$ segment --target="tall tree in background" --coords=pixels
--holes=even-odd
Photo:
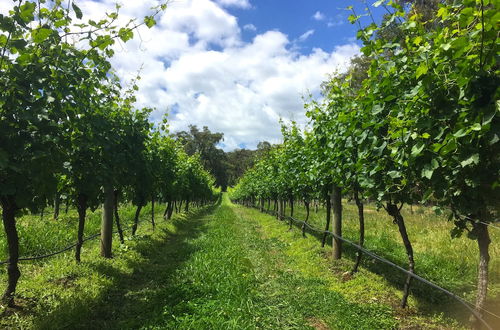
[[[228,184],[226,154],[223,150],[217,147],[217,144],[223,140],[223,133],[212,133],[205,125],[201,131],[196,125],[189,125],[189,131],[181,131],[174,134],[175,138],[180,141],[188,155],[199,154],[202,163],[207,170],[215,177],[216,185],[220,187],[224,192],[227,188]]]
[[[241,178],[247,170],[254,166],[257,160],[261,159],[263,157],[270,151],[272,147],[271,143],[266,141],[262,141],[257,144],[257,150],[244,149],[236,149],[230,152],[227,152],[227,160],[228,182],[228,186],[235,186],[238,182],[239,178]]]
[[[236,149],[227,153],[227,160],[228,180],[228,184],[233,187],[237,182],[240,177],[242,177],[245,172],[254,165],[256,156],[256,151],[251,150],[247,149]]]
[[[224,134],[216,132],[214,133],[205,125],[201,131],[196,125],[189,125],[189,130],[185,131],[180,131],[173,134],[173,137],[182,144],[186,153],[191,156],[198,153],[203,165],[214,177],[217,184],[224,192],[228,186],[234,186],[247,170],[255,164],[256,160],[261,158],[267,154],[272,148],[271,142],[263,141],[258,143],[256,151],[244,148],[226,152],[216,146],[223,140]]]

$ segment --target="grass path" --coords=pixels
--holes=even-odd
[[[445,328],[440,318],[423,316],[410,311],[402,323],[402,315],[395,313],[392,304],[397,302],[397,291],[378,277],[369,272],[344,283],[329,267],[315,238],[302,239],[297,231],[287,232],[286,226],[269,216],[230,203],[225,194],[221,204],[191,217],[181,217],[167,224],[160,224],[154,234],[141,237],[130,242],[127,251],[115,251],[116,258],[110,261],[95,257],[79,268],[74,265],[63,266],[64,261],[57,261],[43,268],[43,272],[56,272],[52,279],[42,276],[35,276],[33,288],[50,282],[48,298],[55,297],[46,312],[42,299],[37,303],[38,313],[29,317],[28,327],[42,328],[101,329],[366,329],[388,329],[402,327],[431,328]]]
[[[163,316],[149,324],[154,327],[163,328],[206,329],[248,329],[327,328],[328,324],[336,328],[370,329],[391,327],[395,324],[388,307],[371,304],[365,305],[348,302],[339,294],[328,289],[325,280],[313,277],[306,277],[290,268],[290,257],[283,253],[284,243],[272,238],[263,237],[258,223],[245,215],[242,209],[233,206],[225,199],[222,205],[211,215],[204,218],[206,231],[198,237],[189,242],[196,252],[175,272],[166,291],[172,300],[166,301],[163,307]]]

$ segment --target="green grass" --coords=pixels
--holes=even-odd
[[[290,257],[288,267],[293,270],[299,272],[305,276],[324,280],[327,288],[343,296],[348,302],[358,304],[374,304],[380,306],[386,306],[390,310],[398,328],[436,328],[440,329],[447,328],[461,328],[457,320],[445,316],[440,312],[417,308],[413,306],[406,310],[402,310],[398,307],[401,294],[399,289],[383,276],[371,272],[363,268],[353,277],[346,273],[352,266],[352,262],[346,258],[332,264],[330,256],[331,248],[322,248],[316,236],[309,235],[304,239],[300,230],[296,228],[288,231],[288,224],[278,221],[273,217],[265,215],[254,209],[240,208],[240,212],[246,217],[257,219],[261,227],[261,232],[270,238],[284,243],[283,253]],[[326,319],[324,323],[329,327],[334,328],[337,320]]]
[[[92,241],[85,245],[81,265],[76,265],[70,252],[36,263],[21,263],[22,276],[17,297],[20,309],[1,309],[0,327],[9,328],[62,329],[254,329],[326,329],[461,328],[457,321],[417,304],[412,297],[410,310],[399,310],[397,306],[401,291],[389,280],[364,268],[354,278],[347,278],[343,273],[350,268],[351,261],[346,258],[333,265],[328,259],[330,248],[321,248],[316,237],[309,235],[305,240],[298,229],[288,230],[286,224],[258,211],[231,204],[225,194],[221,204],[197,210],[187,215],[179,214],[170,222],[162,221],[159,216],[163,210],[158,209],[158,225],[153,233],[149,220],[150,215],[146,209],[139,230],[140,235],[120,245],[115,238],[113,249],[114,259],[99,258],[99,241]],[[0,271],[0,281],[5,284],[5,270]]]
[[[130,231],[125,231],[126,239],[125,244],[121,245],[116,234],[113,240],[113,259],[106,260],[99,256],[99,239],[93,240],[84,243],[82,251],[82,264],[75,265],[73,250],[53,257],[37,261],[21,262],[20,267],[22,274],[19,282],[16,301],[20,306],[16,309],[6,309],[0,305],[0,327],[27,328],[64,328],[67,322],[74,322],[104,299],[108,293],[117,283],[122,275],[135,273],[135,264],[143,262],[145,267],[148,261],[142,257],[142,247],[151,243],[160,230],[172,225],[161,218],[164,209],[155,207],[156,220],[159,225],[153,233],[151,223],[151,209],[149,204],[141,213],[137,237],[130,237]],[[51,219],[42,220],[37,216],[25,215],[18,222],[21,242],[31,242],[30,249],[20,248],[27,255],[36,255],[49,251],[54,251],[75,241],[77,221],[71,209],[66,216],[63,211],[59,220],[55,221]],[[100,210],[89,214],[85,232],[90,235],[99,232]],[[124,229],[132,223],[135,208],[130,205],[125,205],[120,210]],[[0,267],[0,283],[6,283],[6,267]],[[181,221],[187,217],[183,214],[174,215],[175,221]],[[0,243],[4,244],[5,237],[2,230]],[[58,236],[64,234],[64,239]]]
[[[258,328],[273,329],[310,328],[323,324],[332,328],[347,329],[381,329],[393,327],[396,323],[389,306],[349,302],[342,294],[328,288],[328,281],[321,276],[310,276],[292,268],[296,259],[286,254],[288,243],[276,237],[265,237],[262,232],[260,222],[240,208],[231,206],[226,199],[220,208],[211,216],[207,218],[207,231],[191,242],[197,252],[177,271],[170,290],[175,300],[164,306],[164,319],[154,325],[159,328],[186,329],[254,329]]]
[[[43,215],[25,214],[17,219],[17,226],[20,243],[20,256],[34,256],[56,251],[72,244],[76,241],[78,225],[78,215],[75,208],[69,208],[66,214],[64,207],[61,207],[60,217],[56,220],[53,219],[53,210],[50,208],[46,209]],[[101,212],[101,207],[93,211],[88,210],[85,226],[84,238],[100,232]],[[120,207],[119,212],[121,223],[124,231],[129,229],[132,225],[135,212],[135,207],[130,204],[125,204]],[[8,258],[6,239],[2,229],[0,236],[0,262]],[[140,219],[143,223],[150,221],[151,211],[151,204],[148,205],[142,209]],[[164,204],[159,207],[155,206],[155,215],[160,218],[164,209]]]
[[[437,216],[431,208],[420,206],[409,207],[405,206],[402,211],[409,236],[413,246],[416,265],[416,273],[472,302],[475,300],[478,254],[477,242],[467,238],[465,234],[459,238],[451,238],[450,232],[454,225],[444,216]],[[383,209],[377,210],[374,204],[365,205],[365,247],[370,250],[406,268],[407,262],[406,253],[397,227]],[[421,309],[435,309],[448,313],[452,313],[462,320],[467,319],[467,313],[449,297],[440,293],[426,285],[414,281],[412,291],[413,298],[411,302],[412,306]],[[489,294],[487,309],[496,312],[500,307],[500,228],[491,228],[489,232],[492,241],[489,252],[491,256]],[[343,207],[343,236],[357,243],[359,226],[356,204],[348,203],[344,200]],[[384,275],[396,288],[401,288],[405,278],[397,271],[367,257],[364,257],[363,267],[375,273]],[[320,207],[317,214],[311,206],[310,223],[317,228],[324,229],[325,223],[325,209]],[[343,269],[348,271],[355,257],[356,250],[344,244],[344,253],[348,262]],[[305,209],[302,205],[295,205],[294,218],[305,219],[306,214]]]

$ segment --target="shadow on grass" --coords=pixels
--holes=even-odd
[[[166,304],[172,305],[186,297],[177,291],[173,295],[171,287],[176,271],[197,250],[191,241],[207,231],[207,217],[219,204],[197,211],[185,217],[178,218],[173,221],[175,228],[174,233],[162,227],[161,232],[152,237],[144,236],[136,238],[133,249],[143,257],[138,260],[126,257],[126,251],[124,253],[128,268],[134,270],[130,273],[126,273],[113,266],[113,262],[100,259],[91,261],[90,268],[105,276],[107,281],[111,282],[108,289],[96,294],[64,301],[52,312],[34,321],[34,327],[42,329],[66,328],[77,329],[107,329],[140,328],[162,318],[163,308]]]
[[[410,290],[410,294],[415,298],[419,310],[425,314],[435,314],[441,312],[456,319],[462,323],[466,324],[471,313],[460,303],[446,294],[435,289],[422,282],[413,279]],[[402,291],[407,276],[400,271],[389,265],[376,260],[364,254],[363,255],[361,266],[371,272],[383,276],[390,285]],[[355,261],[358,250],[347,243],[343,243],[342,248],[343,257],[353,262]],[[382,243],[388,250],[395,249],[400,249],[402,244],[391,239],[387,239]],[[313,231],[308,228],[306,230],[306,236],[311,236],[316,238],[320,245],[323,238],[323,233]],[[475,288],[465,284],[455,289],[455,293],[469,292]],[[292,221],[292,225],[295,230],[302,231],[302,224]],[[325,245],[332,249],[332,237],[329,234]],[[283,223],[285,229],[289,227],[289,220],[279,220]],[[337,270],[341,273],[352,270],[351,269],[347,269]],[[406,264],[402,264],[402,268],[406,268]],[[417,275],[418,273],[418,259],[417,261]],[[491,301],[492,307],[496,304]],[[270,216],[275,216],[264,211]],[[372,251],[377,254],[379,251]]]

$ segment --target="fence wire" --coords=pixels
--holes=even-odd
[[[75,247],[79,243],[74,243],[72,244],[67,246],[58,251],[45,254],[36,256],[22,257],[18,258],[18,261],[26,261],[43,259],[63,253]],[[82,243],[91,240],[95,239],[101,235],[101,233],[100,232],[83,239]],[[132,229],[133,225],[132,223],[132,225],[121,231],[124,232]],[[0,261],[0,265],[6,264],[9,263],[9,259],[4,261]],[[119,233],[119,231],[118,229],[111,234],[115,234]],[[140,219],[137,224],[141,223]]]
[[[306,222],[289,216],[285,216],[279,220],[290,220],[303,225],[312,231],[323,234],[326,234],[346,243],[358,250],[374,259],[386,264],[419,281],[437,290],[438,290],[454,299],[464,306],[468,310],[489,330],[493,330],[493,328],[485,321],[480,313],[478,313],[473,304],[467,301],[450,291],[416,274],[411,272],[384,258],[366,249],[350,240],[336,234],[330,231],[318,229]],[[500,319],[500,316],[481,307],[481,310],[495,317]],[[277,216],[277,211],[264,210],[265,213],[275,216]],[[253,206],[254,208],[259,209],[258,207]]]
[[[79,243],[74,243],[70,245],[65,247],[60,250],[53,252],[41,255],[25,257],[22,257],[18,258],[18,261],[26,261],[43,259],[63,253],[75,247]],[[95,234],[90,236],[83,239],[81,243],[95,239],[101,235],[101,233],[97,233]],[[0,264],[1,265],[9,263],[9,260],[4,260],[6,261],[1,261]],[[113,234],[117,234],[119,232],[114,230]]]

